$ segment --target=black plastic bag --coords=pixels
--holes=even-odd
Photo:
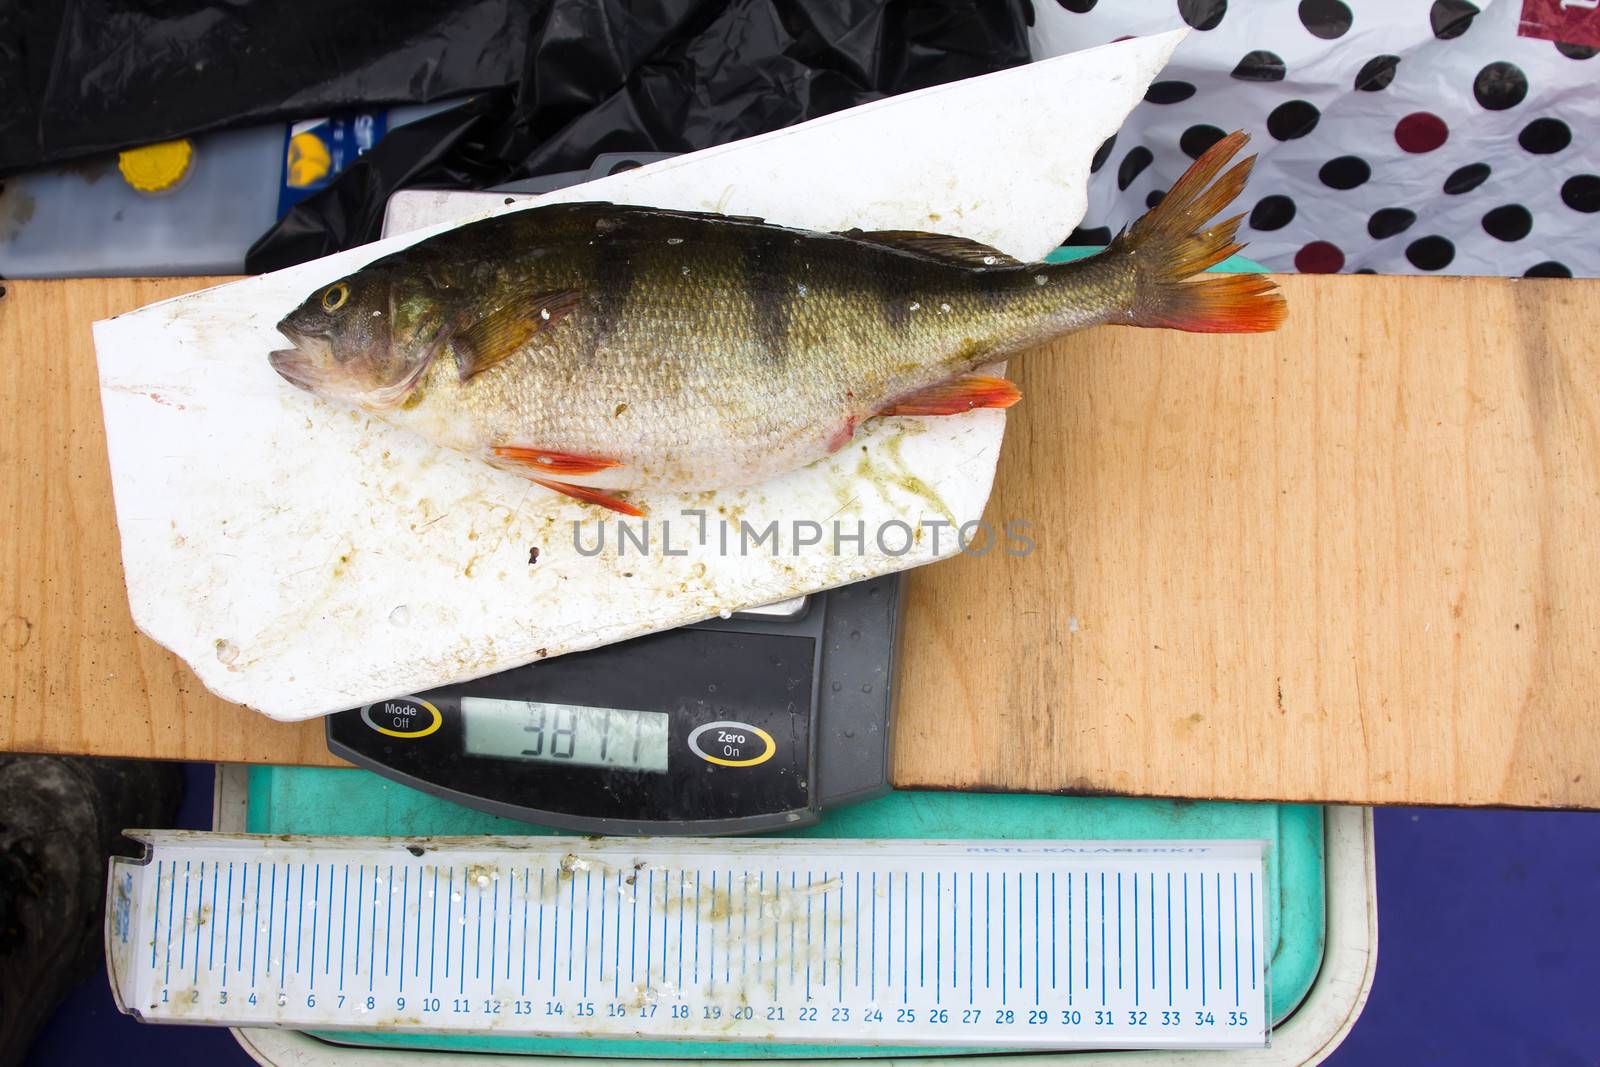
[[[358,106],[441,100],[520,82],[527,61],[529,32],[549,17],[551,0],[436,0],[393,4],[368,0],[64,0],[58,3],[0,0],[0,174],[211,130],[321,115]]]
[[[0,0],[0,174],[210,130],[393,104],[472,96],[460,108],[394,131],[323,191],[301,203],[253,247],[246,266],[253,272],[284,266],[374,239],[388,195],[402,186],[480,188],[532,175],[586,167],[599,152],[689,151],[764,132],[881,97],[1026,63],[1027,0],[593,0],[473,0],[396,4],[375,0],[73,0],[57,5]]]
[[[644,16],[615,1],[557,0],[528,38],[527,76],[505,91],[423,124],[393,132],[322,192],[302,202],[250,250],[246,267],[251,274],[279,268],[376,239],[388,195],[402,187],[483,188],[531,175],[584,168],[601,152],[685,152],[768,131],[881,97],[1018,65],[1028,60],[1025,0],[928,0],[916,4],[868,0],[664,0]]]

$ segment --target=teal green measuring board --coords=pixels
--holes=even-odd
[[[912,841],[1009,840],[1138,841],[1262,840],[1268,843],[1262,895],[1270,1016],[1281,1021],[1305,995],[1320,963],[1323,940],[1323,845],[1321,809],[1310,807],[1034,796],[906,792],[893,794],[832,813],[820,825],[792,833],[810,847],[827,838],[892,838]],[[367,835],[411,838],[466,835],[546,836],[552,831],[477,812],[359,771],[254,767],[250,772],[247,828],[251,833],[342,836]],[[446,1035],[395,1031],[319,1033],[318,1037],[354,1045],[594,1056],[648,1056],[714,1058],[930,1055],[944,1050],[865,1046]]]

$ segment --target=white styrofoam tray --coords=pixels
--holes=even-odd
[[[290,387],[270,369],[266,353],[283,344],[274,324],[312,291],[376,258],[463,221],[459,198],[438,198],[434,224],[330,257],[149,306],[94,325],[115,500],[133,620],[147,634],[182,657],[214,693],[284,720],[302,719],[937,560],[958,550],[948,531],[936,547],[926,522],[971,523],[983,514],[1003,431],[1004,413],[984,410],[942,419],[878,419],[835,457],[760,486],[705,495],[635,494],[650,509],[651,551],[618,550],[616,519]],[[597,200],[750,215],[814,230],[912,228],[961,234],[1030,260],[1044,256],[1083,216],[1091,155],[1122,122],[1184,34],[1173,31],[867,104],[788,129],[653,164],[528,201],[473,197],[479,216],[564,201]],[[758,532],[778,522],[779,548],[738,552],[741,522]],[[865,530],[865,546],[833,543],[834,522],[844,534]],[[722,549],[720,521],[729,522],[730,552]],[[661,545],[663,521],[671,527],[671,555]],[[821,527],[821,543],[797,547],[812,531]]]

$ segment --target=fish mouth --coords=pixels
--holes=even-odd
[[[331,345],[326,338],[307,334],[287,324],[280,324],[278,329],[295,347],[269,352],[269,361],[274,370],[293,386],[314,393],[324,378],[319,368],[325,365],[331,353]]]

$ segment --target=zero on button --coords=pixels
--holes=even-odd
[[[747,723],[729,720],[707,723],[698,727],[689,734],[688,743],[692,751],[703,760],[718,765],[732,767],[751,767],[766,762],[774,755],[776,747],[774,739],[766,731]]]

